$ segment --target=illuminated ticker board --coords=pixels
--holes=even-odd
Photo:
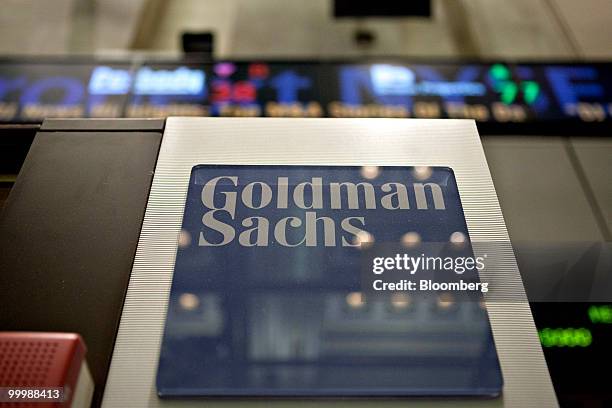
[[[609,406],[612,401],[612,391],[609,386],[609,376],[604,374],[609,368],[609,363],[612,359],[610,345],[612,341],[612,304],[600,303],[551,303],[531,303],[531,307],[547,363],[561,406]]]
[[[612,63],[523,63],[410,63],[402,61],[348,62],[216,62],[172,61],[137,64],[129,61],[108,63],[100,61],[62,61],[32,62],[12,60],[0,62],[0,122],[37,122],[46,117],[114,117],[217,116],[322,117],[369,117],[474,118],[481,124],[523,125],[575,124],[606,125],[612,122]],[[540,128],[546,133],[546,126]]]
[[[98,67],[89,63],[65,63],[61,62],[19,63],[0,63],[0,122],[39,122],[48,117],[108,117],[113,118],[122,117],[127,95],[119,85],[124,82],[129,87],[132,80],[129,63],[123,64],[110,64],[103,67]],[[125,75],[115,77],[103,93],[97,92],[95,74],[100,69],[126,73]]]

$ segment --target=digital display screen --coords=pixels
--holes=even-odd
[[[39,122],[48,117],[71,118],[96,117],[113,118],[122,117],[127,95],[131,82],[130,64],[93,65],[86,63],[37,63],[25,64],[3,63],[0,67],[0,122]]]
[[[584,406],[586,400],[596,406],[599,401],[612,401],[612,394],[610,390],[608,377],[603,375],[612,356],[610,345],[612,341],[612,303],[585,303],[579,302],[563,303],[542,302],[530,304],[544,353],[561,405],[566,406]]]
[[[207,80],[209,67],[200,64],[186,65],[160,63],[141,66],[134,71],[132,85],[128,90],[130,94],[124,116],[130,118],[180,116],[210,116],[209,95]]]
[[[434,63],[375,62],[371,63],[303,62],[230,62],[204,63],[180,61],[133,64],[128,62],[110,64],[57,62],[41,63],[7,62],[0,63],[0,122],[25,122],[40,121],[46,117],[150,117],[183,116],[354,117],[468,118],[483,123],[549,123],[554,122],[591,123],[608,122],[612,117],[612,64]]]
[[[323,103],[325,99],[322,91],[321,77],[316,64],[248,63],[221,62],[214,65],[213,74],[210,81],[212,114],[216,116],[258,116],[281,117],[320,117],[325,116]]]
[[[554,65],[458,64],[411,64],[380,63],[364,65],[341,65],[336,68],[336,79],[335,99],[328,107],[328,115],[334,117],[399,117],[475,119],[480,122],[517,123],[540,121],[573,120],[588,122],[610,120],[612,112],[612,72],[609,65],[591,66]]]

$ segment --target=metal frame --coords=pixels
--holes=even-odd
[[[474,242],[510,241],[474,121],[464,120],[327,119],[196,118],[168,118],[154,177],[124,307],[102,407],[201,407],[202,401],[162,401],[156,396],[155,380],[160,345],[177,248],[177,238],[180,228],[191,168],[198,164],[394,165],[437,166],[450,166],[455,172],[470,236]],[[456,404],[516,407],[530,406],[549,407],[558,405],[528,304],[525,297],[525,302],[492,302],[488,306],[491,323],[505,381],[503,397],[492,400],[411,400],[411,405],[434,406]],[[520,295],[524,295],[520,276],[512,250],[500,254],[500,260],[509,270],[509,279],[516,283]],[[394,401],[369,400],[358,402],[369,406],[405,404],[406,400]],[[275,401],[283,406],[311,404],[318,407],[327,401]],[[270,406],[272,401],[236,401],[239,406]],[[227,406],[227,401],[207,400],[206,406]]]

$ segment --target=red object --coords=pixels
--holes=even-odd
[[[257,92],[255,86],[251,83],[247,81],[240,81],[235,83],[233,90],[233,100],[237,102],[254,102],[256,98],[256,94]]]
[[[231,83],[228,81],[224,81],[220,80],[218,81],[214,81],[212,85],[211,101],[214,103],[217,103],[229,101],[231,97]]]
[[[269,73],[269,68],[267,64],[261,63],[254,63],[250,65],[248,69],[250,79],[263,79],[268,77]]]
[[[40,402],[0,403],[0,407],[11,406],[22,408],[31,407],[39,408],[54,407],[70,407],[81,368],[84,362],[86,348],[82,339],[78,334],[64,333],[24,332],[0,332],[0,387],[64,387],[65,401],[61,403],[53,402]]]

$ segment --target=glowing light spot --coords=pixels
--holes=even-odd
[[[360,292],[350,292],[346,297],[346,302],[348,306],[354,309],[360,309],[364,307],[365,305],[365,296]]]
[[[179,300],[179,305],[184,309],[189,311],[194,310],[200,305],[200,300],[198,296],[194,294],[190,293],[184,293],[180,295]]]
[[[406,294],[402,293],[394,293],[391,297],[391,303],[393,307],[397,310],[406,310],[411,307],[412,302],[410,296]]]
[[[373,235],[365,231],[361,231],[357,234],[356,234],[353,240],[353,244],[359,248],[359,249],[363,248],[366,249],[372,246],[375,240]]]
[[[421,242],[421,238],[419,234],[416,232],[409,232],[405,234],[401,237],[401,242],[404,247],[410,248],[416,246]]]
[[[454,245],[454,246],[458,246],[460,247],[464,245],[467,241],[467,239],[466,235],[461,232],[457,231],[452,233],[449,239],[450,243]]]
[[[442,310],[447,310],[451,308],[455,303],[454,301],[454,297],[449,293],[443,293],[438,296],[437,303],[438,308]]]
[[[184,248],[188,247],[191,243],[191,236],[187,230],[182,229],[179,234],[178,240],[178,244],[179,248]]]
[[[431,176],[433,171],[432,171],[431,167],[425,166],[418,166],[414,168],[414,175],[417,180],[423,181],[429,179]]]
[[[363,166],[361,169],[361,174],[363,178],[368,179],[374,179],[380,175],[381,171],[379,167],[377,166]]]

